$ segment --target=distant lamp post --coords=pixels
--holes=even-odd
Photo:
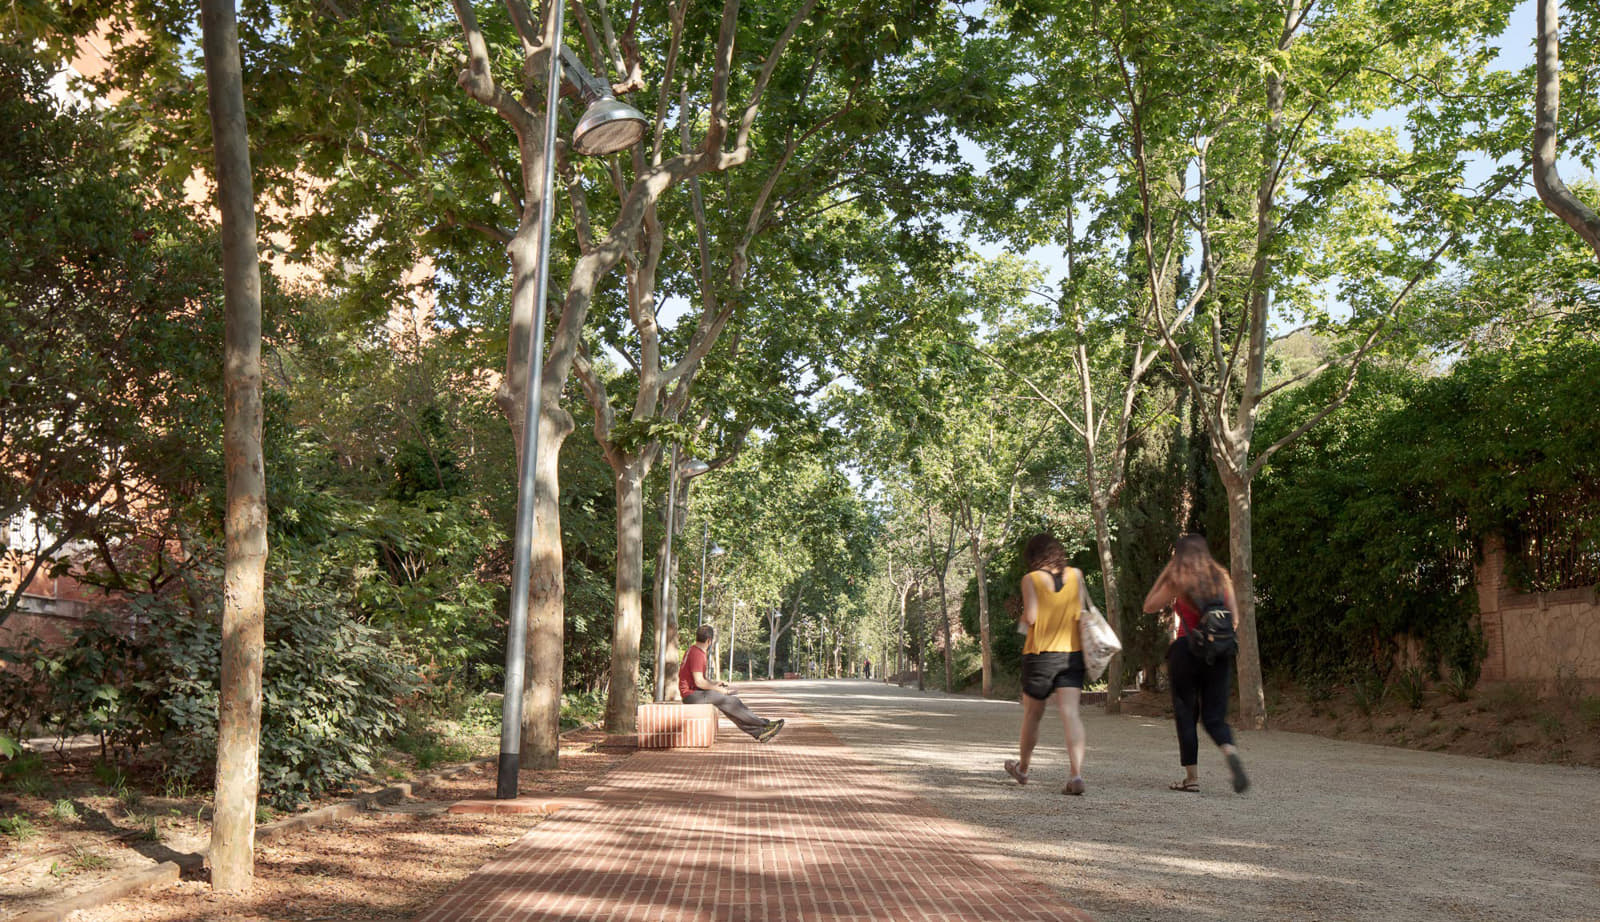
[[[710,544],[708,553],[709,535],[709,524],[706,524],[702,544],[702,563],[700,571],[699,614],[699,623],[704,624],[705,595],[707,580],[707,557],[722,557],[727,552],[719,545]]]
[[[517,797],[520,763],[522,703],[532,538],[534,523],[539,417],[552,213],[557,112],[561,82],[564,76],[590,106],[575,128],[573,148],[583,155],[607,155],[624,149],[643,137],[647,119],[639,111],[616,100],[606,85],[594,78],[565,46],[549,56],[544,127],[544,165],[537,237],[538,256],[533,284],[536,302],[529,338],[530,369],[525,393],[524,448],[519,469],[517,518],[515,525],[508,639],[496,797],[503,800]],[[552,3],[553,33],[559,42],[564,26],[564,3]]]
[[[666,701],[668,691],[665,679],[667,636],[667,624],[672,601],[673,541],[678,525],[676,516],[678,484],[680,479],[691,479],[709,471],[711,467],[707,462],[697,459],[680,460],[680,448],[675,444],[669,469],[669,484],[664,551],[660,565],[662,573],[657,603],[654,673],[654,701]]]

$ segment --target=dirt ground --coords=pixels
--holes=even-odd
[[[1580,687],[1538,689],[1528,685],[1506,683],[1482,685],[1463,701],[1436,687],[1427,687],[1413,703],[1392,688],[1364,709],[1357,689],[1329,685],[1312,689],[1279,685],[1267,690],[1271,730],[1309,733],[1333,739],[1526,763],[1600,767],[1600,690]],[[1172,714],[1167,693],[1141,692],[1128,697],[1127,714],[1169,718]]]
[[[482,764],[418,791],[415,798],[352,819],[299,832],[258,846],[253,890],[233,897],[214,894],[202,875],[71,916],[73,922],[313,922],[387,922],[408,919],[542,820],[538,815],[453,815],[443,812],[455,801],[494,796],[495,768]],[[123,872],[151,866],[172,853],[202,846],[210,833],[202,814],[172,806],[190,801],[174,797],[118,798],[87,773],[86,758],[63,764],[53,785],[40,793],[0,792],[0,817],[31,817],[38,833],[19,843],[14,836],[0,835],[0,920],[88,890]],[[587,788],[633,751],[632,747],[606,746],[601,734],[589,730],[564,737],[558,770],[521,772],[518,791],[525,796],[576,794]],[[74,821],[50,816],[51,807],[61,799],[83,805]]]

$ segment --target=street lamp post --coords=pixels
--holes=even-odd
[[[742,600],[735,599],[731,611],[730,630],[728,638],[729,650],[727,675],[729,681],[733,681],[734,669],[734,659],[737,624],[737,613]]]
[[[666,532],[662,559],[659,566],[662,572],[657,603],[653,701],[666,701],[668,690],[665,679],[666,651],[668,640],[668,624],[675,608],[675,599],[672,592],[674,562],[673,553],[674,535],[678,527],[676,517],[678,484],[680,480],[689,480],[712,469],[708,463],[698,459],[680,460],[680,447],[674,445],[669,471],[669,487],[666,514]]]
[[[557,48],[549,55],[544,128],[544,158],[537,238],[537,258],[534,278],[535,310],[529,336],[530,367],[526,388],[523,426],[524,442],[519,471],[517,516],[515,530],[500,752],[498,764],[496,798],[509,799],[517,797],[520,766],[522,704],[532,539],[535,514],[537,455],[543,362],[543,345],[552,214],[557,111],[563,75],[576,86],[588,107],[574,131],[573,146],[580,154],[607,155],[630,147],[642,137],[648,123],[641,112],[616,100],[608,87],[596,80],[560,42],[564,24],[564,3],[555,3],[550,6]]]
[[[705,594],[707,581],[707,549],[709,542],[709,524],[707,523],[703,532],[702,553],[702,564],[700,569],[699,606],[698,616],[700,625],[704,623]],[[727,552],[718,545],[711,545],[709,551],[710,557],[720,557]]]

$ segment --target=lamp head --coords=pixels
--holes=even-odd
[[[707,472],[711,469],[710,465],[705,461],[698,459],[689,459],[681,463],[679,467],[679,476],[686,478],[691,478]]]
[[[607,84],[593,76],[571,50],[564,45],[560,49],[563,82],[575,89],[588,107],[573,132],[573,147],[578,153],[591,156],[611,154],[631,146],[643,137],[649,121],[637,109],[617,100]]]
[[[640,140],[648,127],[645,117],[635,108],[608,95],[595,100],[588,108],[574,129],[572,144],[577,153],[593,156],[606,155],[626,149]]]

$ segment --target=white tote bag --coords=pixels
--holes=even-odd
[[[1080,594],[1084,606],[1079,619],[1080,647],[1083,653],[1088,681],[1098,680],[1105,671],[1112,657],[1121,650],[1122,646],[1111,627],[1090,597],[1080,571]]]

